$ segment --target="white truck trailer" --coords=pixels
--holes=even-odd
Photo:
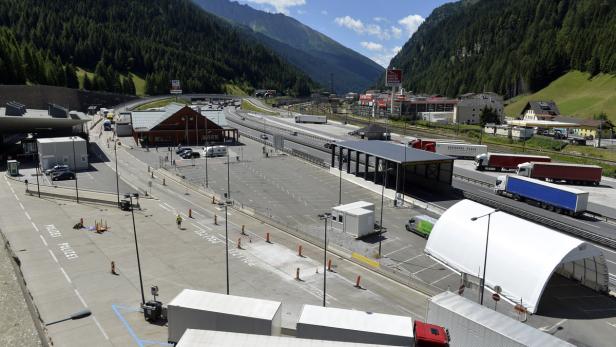
[[[480,145],[460,143],[450,143],[436,142],[435,151],[436,153],[448,156],[459,158],[468,158],[475,159],[477,155],[483,154],[487,153],[488,150],[486,145]]]
[[[273,301],[236,296],[187,289],[183,289],[168,305],[167,313],[168,323],[168,342],[177,343],[187,329],[200,329],[266,335],[280,335],[281,325],[281,303]]]
[[[326,116],[306,115],[296,115],[294,119],[296,123],[309,123],[322,124],[326,124],[327,122],[327,118]]]
[[[520,347],[524,346],[539,347],[573,347],[573,345],[505,315],[483,306],[451,292],[444,292],[431,298],[428,303],[427,321],[432,324],[441,325],[448,329],[451,340],[451,346],[464,347]]]

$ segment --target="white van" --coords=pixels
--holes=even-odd
[[[203,150],[203,156],[208,157],[213,157],[226,156],[227,154],[227,147],[225,146],[212,146],[208,147],[204,147]]]

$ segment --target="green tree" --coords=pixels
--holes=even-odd
[[[480,122],[483,127],[487,124],[500,124],[500,118],[498,114],[493,108],[486,106],[481,110],[480,117]]]
[[[67,87],[76,89],[79,88],[79,82],[76,71],[73,65],[69,64],[65,66],[65,75],[66,85]]]

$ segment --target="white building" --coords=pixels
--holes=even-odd
[[[524,140],[529,139],[533,137],[535,131],[533,127],[523,127],[519,126],[503,125],[487,124],[484,128],[484,133],[496,136],[501,136],[517,140]]]
[[[504,119],[504,114],[503,97],[497,94],[489,92],[484,93],[471,93],[462,95],[458,103],[454,108],[453,119],[453,123],[460,124],[479,124],[481,112],[486,107],[494,110],[498,114],[501,123]]]
[[[374,204],[363,201],[358,201],[353,203],[337,206],[332,209],[332,227],[339,228],[344,232],[353,235],[356,239],[374,232]]]
[[[71,170],[75,170],[75,165],[77,170],[87,169],[89,167],[87,143],[82,137],[72,136],[74,137],[42,138],[37,140],[38,154],[41,168],[44,170],[51,168],[55,165],[68,165]],[[75,153],[75,158],[74,160],[73,153]]]

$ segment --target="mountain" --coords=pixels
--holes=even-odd
[[[616,1],[598,0],[467,0],[449,4],[436,8],[389,64],[404,70],[404,87],[417,92],[445,94],[451,96],[484,90],[497,92],[508,97],[537,91],[571,70],[587,71],[593,76],[601,72],[612,73],[616,71]]]
[[[135,89],[131,78],[121,77],[136,74],[145,77],[147,94],[163,94],[169,91],[170,79],[180,79],[184,92],[221,92],[228,83],[250,88],[262,88],[287,90],[314,84],[307,76],[239,29],[204,11],[188,0],[86,0],[74,1],[52,0],[0,0],[0,83],[22,84],[29,83],[60,85],[75,84],[75,66],[94,72],[93,78],[84,80],[84,88],[126,92]]]
[[[350,49],[343,46],[330,38],[290,17],[280,14],[274,14],[254,9],[252,7],[227,0],[193,0],[205,10],[239,25],[248,28],[255,33],[254,38],[274,51],[307,74],[314,80],[329,89],[330,83],[330,73],[334,75],[334,88],[338,93],[350,91],[361,91],[373,85],[384,71],[382,67],[364,56]]]

